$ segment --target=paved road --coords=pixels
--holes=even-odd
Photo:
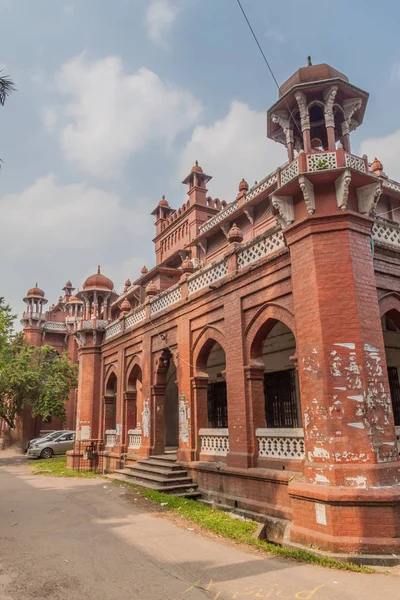
[[[31,475],[24,464],[5,464],[0,453],[0,600],[186,600],[222,600],[254,598],[275,598],[311,600],[400,599],[400,580],[390,575],[367,575],[335,571],[263,556],[199,534],[176,525],[169,520],[152,515],[150,510],[138,509],[122,488],[102,480],[58,479]]]

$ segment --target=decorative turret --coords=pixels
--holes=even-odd
[[[110,307],[112,302],[118,297],[114,291],[114,285],[111,280],[101,273],[100,266],[98,266],[98,270],[96,274],[92,275],[86,279],[83,285],[83,290],[77,294],[78,299],[83,300],[85,307],[85,319],[90,319],[95,318],[107,321],[111,319],[111,312]]]
[[[190,174],[183,180],[182,184],[187,184],[188,188],[188,192],[190,204],[194,204],[194,203],[206,205],[206,195],[207,191],[206,184],[213,178],[210,176],[205,174],[203,170],[196,160],[194,165],[191,170]]]
[[[243,241],[243,234],[239,227],[234,223],[228,233],[228,234],[227,238],[230,243],[239,243]]]
[[[71,281],[69,280],[68,280],[65,285],[62,289],[63,289],[66,301],[68,301],[68,299],[71,295],[72,297],[73,292],[75,289],[72,285]]]
[[[122,302],[120,306],[120,315],[121,317],[125,316],[129,312],[131,308],[129,300],[126,297]]]
[[[156,285],[152,282],[151,282],[147,285],[146,290],[146,296],[151,298],[159,293],[159,291]]]
[[[45,296],[45,292],[39,288],[37,282],[34,287],[28,290],[27,294],[24,298],[24,302],[26,303],[27,307],[26,311],[24,311],[22,321],[24,326],[28,325],[37,324],[44,319],[43,309],[44,305],[48,302]]]
[[[346,151],[350,153],[350,132],[357,128],[362,122],[368,98],[368,93],[352,85],[344,74],[338,71],[327,64],[312,65],[310,59],[308,66],[301,68],[280,87],[280,99],[268,110],[268,137],[284,144],[287,148],[289,161],[293,160],[295,150],[309,152],[313,150],[335,150],[337,142],[341,142]]]

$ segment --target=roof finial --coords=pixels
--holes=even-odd
[[[36,281],[35,286],[36,287],[38,287],[38,283]]]
[[[195,163],[196,166],[198,166],[198,160],[196,160]]]
[[[165,200],[165,196],[163,193],[162,198],[164,200]]]
[[[98,269],[97,273],[100,274],[100,265],[98,265]]]
[[[312,66],[312,62],[310,54],[307,58],[308,66]]]

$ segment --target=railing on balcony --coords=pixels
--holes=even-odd
[[[105,339],[107,339],[121,332],[121,321],[117,320],[109,324],[105,332]]]
[[[296,460],[301,460],[305,458],[304,441],[304,433],[302,428],[289,428],[285,429],[265,428],[256,429],[256,435],[258,442],[259,457],[264,458],[274,458]]]
[[[151,314],[155,314],[176,303],[180,301],[182,297],[181,288],[179,284],[173,286],[162,292],[153,298],[150,305],[150,310]]]
[[[372,232],[375,242],[385,244],[391,245],[397,248],[400,248],[400,225],[390,221],[378,218],[375,221]]]
[[[188,294],[190,295],[208,286],[225,277],[228,272],[228,267],[226,259],[213,263],[203,268],[198,271],[188,279]]]
[[[289,165],[283,168],[280,175],[281,181],[281,186],[285,185],[286,184],[299,174],[299,160],[297,156]]]
[[[235,212],[238,208],[238,202],[239,201],[235,200],[218,213],[211,218],[204,224],[199,228],[199,234],[203,234],[210,230],[213,227]]]
[[[278,179],[277,172],[275,171],[270,174],[254,185],[247,193],[244,201],[245,203],[249,202],[253,200],[264,192],[271,187],[277,183]]]
[[[116,444],[117,433],[116,430],[106,430],[105,433],[105,446],[108,447],[114,447]]]
[[[127,329],[138,323],[142,321],[146,318],[146,310],[143,304],[135,309],[133,313],[128,315],[125,319],[125,328]]]
[[[396,433],[397,444],[399,457],[400,457],[400,426],[397,426],[395,427]]]
[[[285,240],[282,231],[274,229],[273,231],[267,232],[253,239],[238,251],[238,269],[240,270],[258,260],[267,256],[275,251],[285,247]]]
[[[227,428],[220,428],[216,429],[208,428],[198,430],[201,443],[201,453],[205,455],[226,456],[229,450],[229,432]]]
[[[140,449],[142,441],[142,433],[141,429],[137,428],[138,429],[134,429],[128,430],[128,445],[129,449]]]
[[[66,323],[73,323],[78,322],[83,320],[83,317],[81,316],[67,316],[66,319]]]
[[[35,312],[25,311],[23,313],[23,319],[29,320],[28,319],[40,320],[44,320],[45,318],[44,314],[39,312],[33,311]]]
[[[67,332],[67,327],[65,323],[59,322],[51,322],[49,321],[44,324],[43,329],[47,331],[56,331]]]

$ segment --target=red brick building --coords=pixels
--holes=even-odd
[[[326,64],[301,68],[280,88],[279,99],[268,111],[268,136],[287,147],[289,161],[250,187],[242,178],[236,199],[228,204],[208,196],[207,184],[212,178],[196,163],[184,181],[189,197],[183,206],[173,209],[163,196],[154,211],[156,267],[146,270],[117,297],[111,281],[99,273],[88,279],[74,301],[63,302],[43,327],[55,336],[58,322],[67,341],[72,328],[78,344],[79,372],[77,431],[81,439],[105,439],[109,467],[117,468],[151,455],[162,455],[167,447],[176,447],[178,459],[206,496],[222,504],[290,521],[290,542],[332,551],[390,555],[400,552],[400,469],[399,454],[400,424],[400,211],[400,184],[387,178],[379,161],[351,154],[350,133],[362,123],[369,95],[349,82],[346,76]],[[34,337],[36,329],[31,323],[26,331]],[[67,458],[72,466],[74,453]]]

